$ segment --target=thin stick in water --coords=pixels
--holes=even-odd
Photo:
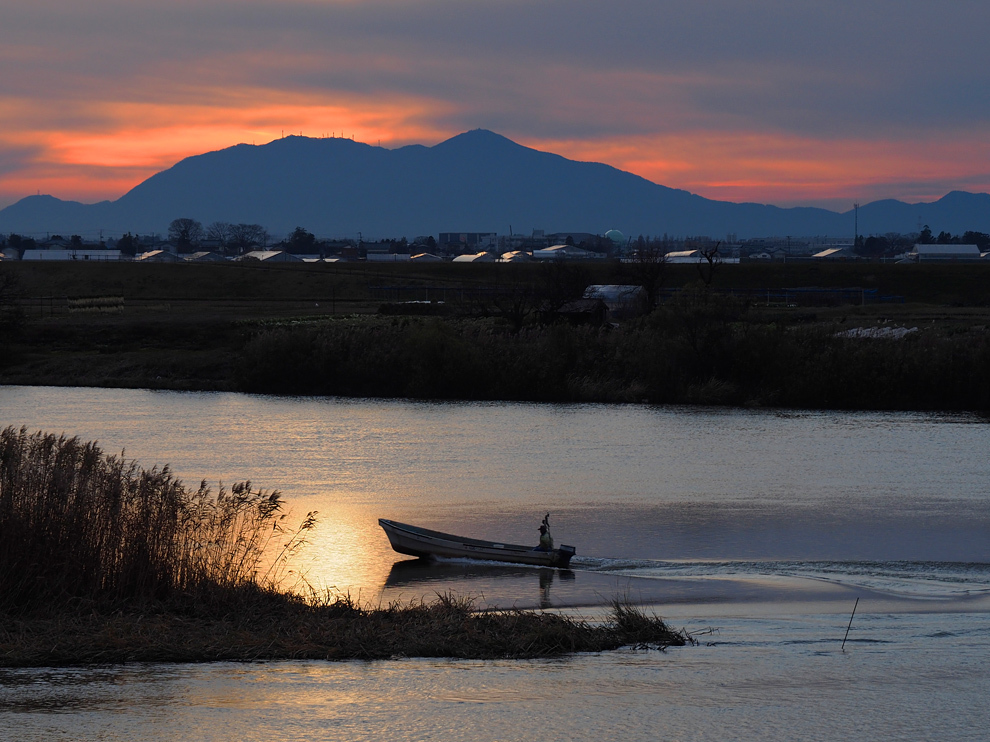
[[[842,650],[844,653],[844,646],[846,642],[856,610],[858,603],[859,599],[857,596],[854,606],[844,638],[842,644]]]

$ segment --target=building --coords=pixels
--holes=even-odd
[[[493,232],[477,233],[462,233],[440,232],[437,247],[443,252],[459,254],[494,249],[497,245],[497,234]]]
[[[586,288],[583,299],[595,299],[603,301],[608,310],[609,317],[615,319],[634,316],[644,313],[648,308],[648,299],[646,290],[640,285],[591,285]]]
[[[544,316],[544,321],[557,319],[572,325],[585,325],[600,326],[605,323],[608,315],[608,307],[602,299],[578,299],[566,303],[555,312]]]
[[[370,250],[366,252],[366,260],[369,262],[408,262],[411,258],[410,253],[393,253],[386,251],[372,251]]]
[[[826,249],[812,255],[812,259],[825,260],[850,260],[859,258],[852,252],[851,248],[841,247],[835,247]]]
[[[179,257],[176,253],[166,250],[158,250],[146,251],[135,258],[136,261],[154,263],[174,263],[183,262],[183,259]]]
[[[671,264],[692,264],[700,262],[704,260],[700,250],[694,249],[695,250],[673,251],[666,253],[666,261]]]
[[[543,249],[533,250],[532,254],[533,260],[582,260],[601,259],[605,257],[604,255],[570,245],[556,245]]]
[[[533,258],[531,254],[525,251],[510,251],[502,254],[498,259],[499,262],[531,262]]]
[[[296,255],[283,251],[278,251],[261,250],[250,252],[241,257],[241,260],[255,260],[267,262],[302,262],[302,258]]]
[[[982,257],[978,246],[974,244],[959,245],[949,244],[915,244],[913,250],[908,256],[916,262],[979,261]]]
[[[480,253],[459,255],[453,258],[453,262],[458,263],[486,263],[495,262],[494,256],[486,252],[482,252]]]
[[[553,244],[561,244],[558,242],[553,242],[549,241],[543,230],[533,229],[531,235],[517,234],[511,233],[507,236],[500,238],[498,246],[501,251],[524,251],[531,252],[535,250],[544,249]]]
[[[187,255],[184,259],[188,262],[204,263],[215,262],[226,262],[226,258],[219,253],[208,251],[201,251]]]

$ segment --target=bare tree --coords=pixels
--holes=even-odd
[[[216,221],[207,226],[207,238],[218,243],[222,251],[226,251],[227,245],[231,238],[232,229],[232,225],[226,222]]]
[[[493,298],[493,302],[500,315],[510,323],[514,332],[518,333],[522,328],[527,318],[538,309],[540,301],[538,292],[531,286],[525,283],[519,283],[501,287]]]
[[[704,260],[704,262],[699,261],[698,268],[700,276],[706,287],[710,286],[716,271],[722,264],[722,260],[719,252],[720,240],[714,244],[699,248],[699,252]]]
[[[231,226],[230,244],[238,250],[238,252],[243,252],[251,247],[267,245],[269,237],[267,232],[261,225],[240,223]]]
[[[168,233],[170,241],[175,242],[180,251],[187,251],[191,249],[194,244],[199,242],[203,238],[204,232],[202,224],[194,219],[188,218],[180,218],[174,220],[170,223]]]
[[[543,310],[549,312],[555,312],[568,302],[582,297],[590,281],[589,271],[583,266],[568,263],[563,260],[551,260],[543,263],[540,267],[539,275],[541,282],[540,296]]]
[[[667,276],[669,242],[666,236],[662,239],[646,239],[640,238],[637,242],[637,247],[629,262],[622,263],[624,270],[632,283],[642,286],[646,293],[649,311],[659,304],[660,293]]]

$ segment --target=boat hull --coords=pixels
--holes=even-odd
[[[575,551],[574,547],[564,545],[551,551],[540,551],[527,546],[479,540],[461,537],[379,518],[379,523],[388,537],[393,549],[399,553],[422,558],[438,557],[453,558],[464,558],[551,567],[567,567]]]

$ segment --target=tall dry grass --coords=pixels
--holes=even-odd
[[[9,427],[0,432],[0,611],[11,613],[28,610],[58,611],[72,608],[188,598],[198,602],[224,599],[237,591],[276,591],[290,557],[304,542],[305,533],[315,524],[314,513],[309,514],[297,530],[287,531],[282,497],[277,491],[265,492],[246,482],[213,491],[204,482],[195,490],[188,490],[166,467],[145,469],[124,458],[105,454],[96,443]]]

